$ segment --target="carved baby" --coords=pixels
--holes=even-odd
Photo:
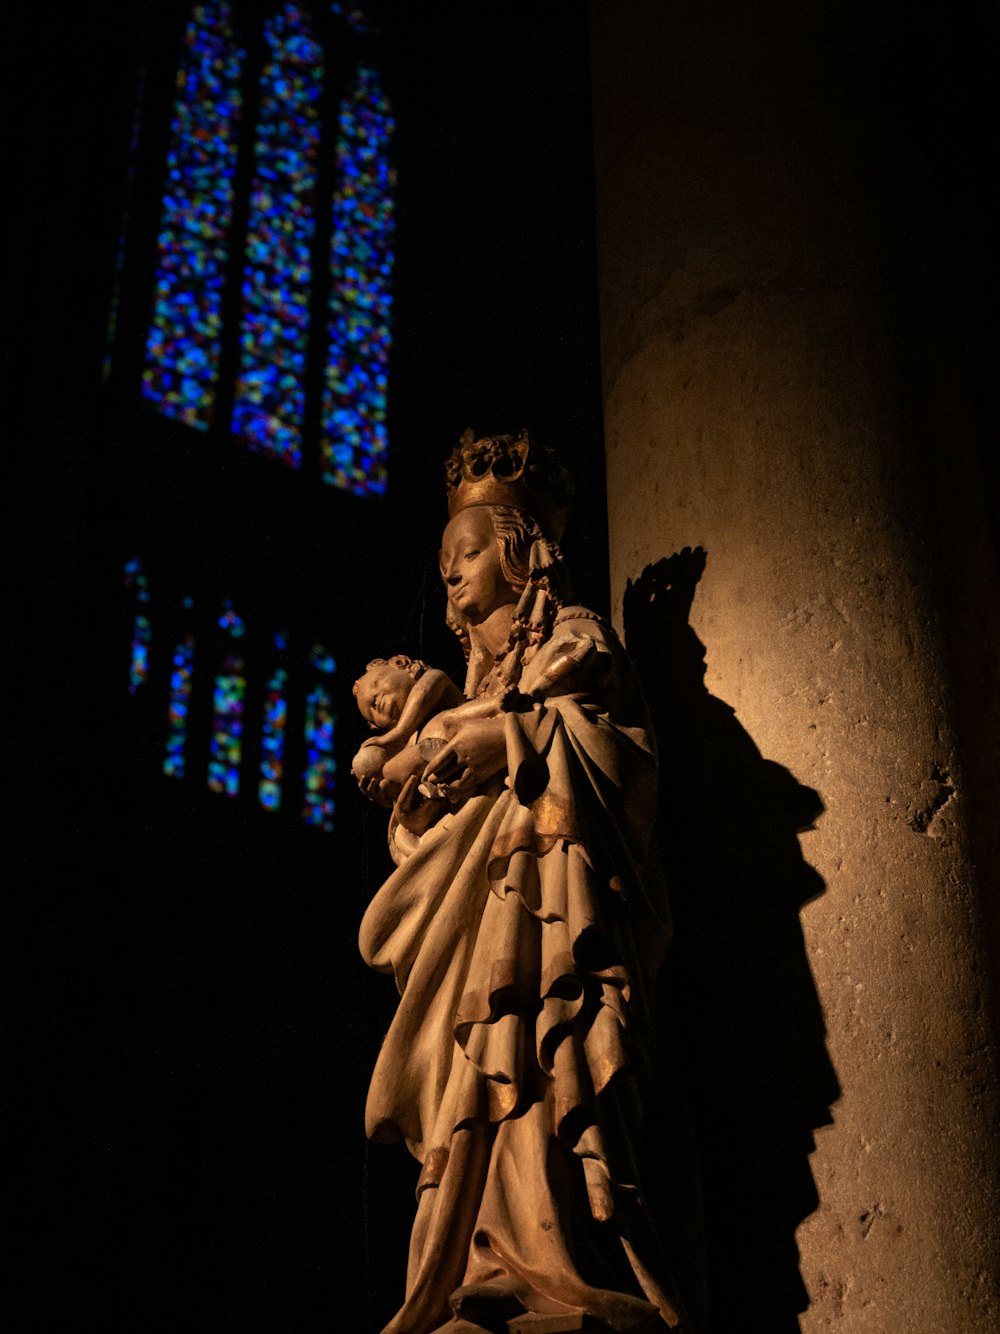
[[[537,676],[528,695],[516,690],[485,695],[473,700],[466,699],[445,673],[402,654],[372,660],[352,688],[359,710],[371,727],[386,730],[362,743],[352,762],[352,771],[363,794],[382,805],[392,805],[409,779],[433,779],[433,763],[461,725],[476,718],[494,717],[500,711],[529,708],[558,682],[567,680],[582,664],[589,649],[573,642],[555,657],[545,672]],[[436,781],[424,781],[418,791],[425,797],[443,797],[446,790]]]
[[[352,771],[362,791],[372,799],[388,805],[396,799],[408,777],[421,775],[436,748],[451,738],[459,719],[451,717],[456,707],[469,705],[447,674],[400,653],[388,659],[377,658],[370,662],[352,688],[360,712],[373,728],[384,729],[379,736],[366,739],[352,761]]]

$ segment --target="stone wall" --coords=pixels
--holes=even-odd
[[[842,1091],[826,1127],[814,1117],[816,1147],[810,1162],[820,1201],[796,1232],[809,1308],[802,1329],[983,1334],[1000,1324],[997,1277],[996,1050],[989,1014],[989,886],[996,884],[1000,791],[997,769],[1000,593],[976,446],[976,425],[932,272],[913,311],[898,295],[900,255],[887,244],[912,201],[889,191],[874,196],[853,134],[865,126],[843,114],[855,93],[830,55],[820,7],[641,3],[592,5],[599,274],[612,588],[619,624],[626,581],[684,548],[703,548],[707,558],[691,604],[690,625],[706,651],[705,689],[727,705],[762,754],[818,793],[826,809],[799,845],[825,886],[801,911],[805,950],[826,1024],[826,1045]],[[739,1269],[710,1247],[709,1287],[717,1334],[737,1328]],[[793,1315],[757,1292],[749,1328],[794,1330]],[[707,1229],[724,1201],[706,1192]],[[697,879],[697,858],[687,859],[685,877]]]

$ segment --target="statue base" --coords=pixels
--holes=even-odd
[[[506,1327],[510,1334],[608,1334],[609,1328],[605,1323],[585,1314],[546,1315],[526,1313],[512,1318],[507,1323]],[[491,1334],[490,1329],[462,1318],[455,1318],[439,1334]]]
[[[514,1318],[507,1323],[510,1334],[577,1334],[607,1334],[608,1326],[592,1317],[585,1314],[552,1315],[526,1314]]]

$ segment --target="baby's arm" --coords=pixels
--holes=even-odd
[[[530,708],[533,701],[541,698],[555,685],[563,681],[584,664],[594,652],[594,642],[588,639],[568,642],[540,675],[536,677],[528,693],[523,694],[515,688],[500,694],[488,694],[472,700],[461,699],[456,706],[447,708],[432,718],[422,728],[418,740],[422,746],[426,745],[426,757],[431,758],[437,747],[434,743],[440,740],[450,742],[459,728],[470,721],[495,717],[501,712]]]
[[[406,744],[394,754],[387,754],[382,747],[378,737],[377,741],[367,741],[357,755],[352,767],[362,791],[368,796],[384,805],[393,802],[410,776],[420,776],[427,762],[417,744]]]
[[[470,721],[497,717],[500,712],[500,701],[498,695],[486,695],[473,700],[466,700],[456,707],[443,711],[430,720],[420,733],[416,747],[408,747],[404,754],[410,757],[411,772],[422,778],[425,771],[430,768],[437,757],[453,739],[461,726]],[[447,795],[440,785],[422,782],[418,790],[426,797],[438,797]],[[411,756],[413,750],[417,755]]]
[[[382,771],[382,778],[396,797],[409,777],[421,775],[426,763],[417,744],[408,744],[386,761]]]
[[[450,741],[459,727],[470,720],[493,717],[500,711],[499,700],[496,695],[486,695],[473,700],[463,700],[454,707],[447,708],[435,716],[422,728],[419,739],[420,743],[440,739]]]
[[[382,773],[385,779],[402,785],[408,777],[421,775],[427,762],[445,742],[451,740],[459,727],[469,720],[496,716],[499,710],[497,696],[487,696],[470,701],[459,695],[456,688],[446,676],[445,681],[462,702],[433,716],[419,732],[417,743],[404,746],[385,762]],[[384,742],[384,736],[377,739],[380,744]]]
[[[445,673],[436,669],[428,669],[415,683],[407,698],[396,724],[388,731],[380,735],[374,743],[392,755],[397,754],[409,741],[411,737],[432,714],[433,710],[441,703],[448,705],[462,700],[461,694]]]

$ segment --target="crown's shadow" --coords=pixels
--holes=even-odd
[[[824,1021],[804,945],[798,911],[824,891],[824,881],[803,859],[797,834],[811,827],[824,808],[817,792],[798,783],[788,770],[763,757],[729,705],[711,695],[704,685],[705,649],[688,623],[695,590],[706,563],[706,552],[685,549],[650,566],[625,590],[625,641],[647,697],[660,747],[660,788],[657,830],[675,921],[675,939],[661,974],[657,999],[659,1024],[671,1053],[659,1071],[664,1113],[651,1119],[650,1138],[673,1198],[663,1218],[692,1307],[717,1334],[757,1328],[773,1334],[799,1330],[798,1314],[810,1304],[799,1270],[795,1228],[819,1203],[808,1160],[816,1127],[831,1123],[830,1108],[841,1092],[826,1049]],[[700,1189],[704,1227],[704,1268],[689,1221],[692,1203]],[[694,1172],[669,1164],[672,1140],[682,1158],[693,1150]]]

